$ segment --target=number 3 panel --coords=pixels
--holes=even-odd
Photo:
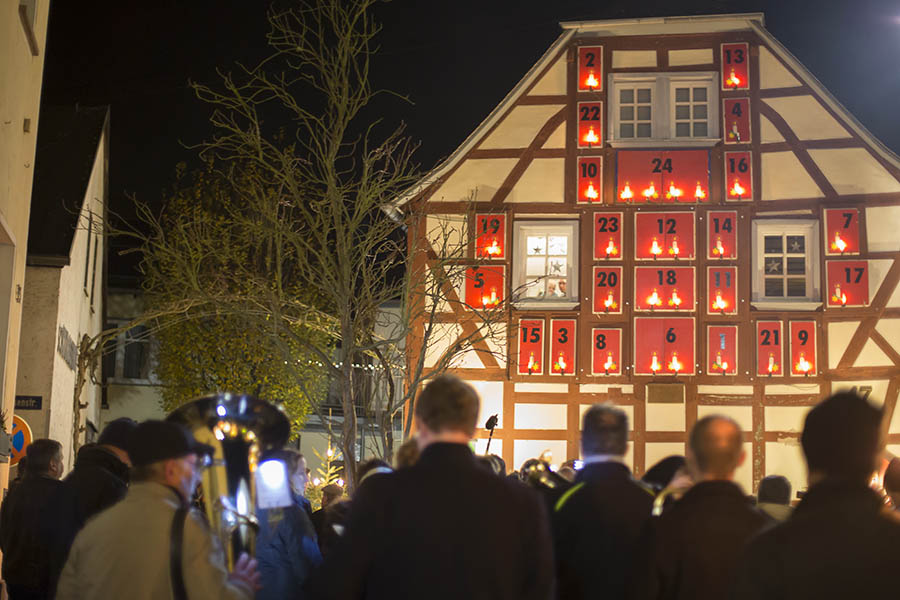
[[[622,230],[623,220],[621,212],[595,212],[594,217],[594,260],[617,259],[622,258]]]
[[[606,267],[600,266],[593,268],[593,313],[598,314],[622,314],[622,267]]]
[[[518,362],[517,372],[521,375],[534,374],[543,374],[544,344],[543,339],[544,319],[523,319],[519,321]]]
[[[622,374],[621,357],[622,330],[617,328],[610,328],[594,327],[592,331],[592,374],[596,376],[616,376]]]
[[[552,362],[550,371],[550,375],[574,375],[576,356],[575,352],[576,346],[576,319],[551,319],[551,351],[550,358]]]

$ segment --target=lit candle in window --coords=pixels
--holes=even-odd
[[[634,196],[634,194],[630,187],[627,181],[624,187],[620,194],[620,199],[627,201],[631,200]]]
[[[586,87],[593,89],[597,88],[599,85],[599,81],[595,76],[593,71],[590,71],[587,78],[586,77],[585,83]]]
[[[845,306],[847,302],[847,298],[846,294],[842,290],[840,284],[836,284],[834,293],[831,299],[832,302],[840,304],[841,306]]]
[[[659,371],[661,367],[656,353],[654,351],[652,354],[650,368],[653,373],[655,373]]]
[[[680,307],[682,300],[678,294],[677,289],[673,289],[672,294],[668,302],[669,306],[672,306],[676,309]]]
[[[722,371],[723,375],[725,372],[728,368],[728,362],[722,360],[721,352],[717,352],[716,357],[715,363],[713,365],[714,369]]]
[[[594,187],[592,182],[589,182],[588,186],[585,192],[585,197],[590,200],[595,200],[599,198],[599,194],[595,187]]]
[[[725,256],[725,251],[723,243],[721,237],[717,237],[713,251],[713,254],[721,258]]]
[[[722,295],[721,290],[716,290],[715,294],[715,298],[712,306],[714,310],[718,310],[724,312],[729,304],[723,299]]]
[[[650,252],[653,256],[655,258],[662,254],[662,249],[660,246],[656,237],[654,237],[651,245]]]
[[[609,291],[607,297],[604,302],[604,307],[606,312],[617,308],[617,304],[615,301],[613,291]]]
[[[683,364],[679,361],[677,356],[677,352],[673,352],[671,360],[667,366],[669,370],[676,373],[680,372],[683,368]]]
[[[776,364],[774,354],[770,352],[768,360],[767,371],[770,376],[778,371],[778,365]]]
[[[836,250],[842,253],[846,250],[847,244],[842,238],[839,232],[835,232],[834,240],[831,245],[832,250]]]
[[[671,246],[669,249],[669,254],[673,256],[674,258],[678,258],[680,253],[680,249],[678,245],[677,237],[673,237]]]
[[[735,179],[732,187],[729,193],[732,196],[736,196],[740,199],[746,193],[746,189],[740,184],[739,180]]]
[[[729,87],[737,87],[741,84],[741,80],[736,74],[734,68],[732,68],[729,76],[726,81],[726,85]]]
[[[647,200],[656,199],[659,197],[657,191],[653,182],[651,182],[648,188],[644,189],[642,192],[643,197]]]
[[[657,307],[662,305],[662,301],[656,289],[654,287],[652,294],[646,298],[648,304],[651,308]]]
[[[605,250],[607,257],[614,256],[618,254],[618,250],[614,243],[613,238],[609,238],[608,244]]]
[[[595,144],[599,142],[599,138],[595,132],[593,126],[589,126],[589,130],[584,137],[584,142],[590,145]]]
[[[683,195],[683,191],[675,186],[673,181],[671,182],[669,187],[665,195],[666,199],[678,199]]]
[[[616,369],[616,365],[613,360],[613,356],[612,352],[609,352],[606,360],[603,366],[607,375],[612,371]]]
[[[554,369],[559,372],[565,372],[567,365],[564,356],[562,352],[560,352],[557,361],[554,366]]]
[[[806,360],[803,352],[801,352],[799,356],[798,361],[796,365],[796,370],[806,376],[808,376],[811,369],[811,364]]]
[[[705,198],[706,198],[706,194],[699,182],[698,182],[695,189],[695,199],[699,201]]]

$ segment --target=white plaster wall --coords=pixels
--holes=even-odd
[[[676,455],[685,456],[685,444],[682,442],[647,442],[645,445],[645,453],[644,472],[661,460],[669,456]]]
[[[552,66],[530,91],[528,95],[561,95],[566,93],[567,75],[566,67],[567,63],[565,53],[554,62]]]
[[[548,138],[546,142],[542,145],[542,149],[561,149],[565,148],[566,142],[566,123],[564,120]]]
[[[822,193],[792,151],[776,152],[762,153],[761,157],[762,195],[762,200],[774,200],[821,197]]]
[[[529,146],[539,131],[554,114],[564,107],[563,105],[521,105],[513,108],[488,137],[480,144],[479,149],[524,148]]]
[[[792,499],[796,497],[796,492],[807,488],[807,470],[799,440],[793,439],[786,439],[779,442],[767,442],[765,446],[766,457],[765,470],[765,475],[783,475],[792,483]]]
[[[613,68],[652,67],[657,66],[657,54],[656,50],[618,50],[612,52],[612,58]]]
[[[461,258],[465,256],[465,245],[467,241],[467,224],[465,215],[453,214],[434,214],[426,216],[426,238],[438,256]]]
[[[760,117],[761,143],[773,143],[784,142],[785,139],[770,121],[765,116],[761,115]]]
[[[784,395],[814,395],[820,393],[820,386],[816,383],[809,383],[807,384],[780,384],[766,385],[764,389],[765,395],[773,396]]]
[[[438,187],[431,198],[430,202],[457,202],[471,200],[483,202],[490,201],[494,194],[517,162],[517,159],[469,159],[462,162],[457,170],[447,177],[443,184]]]
[[[686,426],[685,409],[684,403],[647,403],[645,417],[645,431],[685,431]]]
[[[559,430],[567,429],[567,405],[561,404],[516,403],[514,409],[515,429],[536,429]]]
[[[842,391],[848,391],[854,388],[862,394],[862,388],[867,387],[871,388],[868,398],[869,402],[875,406],[879,407],[883,406],[885,397],[889,383],[889,380],[857,380],[853,381],[836,381],[832,382],[832,393],[836,393]]]
[[[887,274],[893,263],[893,259],[870,259],[867,264],[868,268],[869,290],[869,302],[871,303],[882,284]]]
[[[827,325],[827,339],[828,361],[829,370],[836,368],[860,322],[858,321],[848,321],[846,322],[829,322]]]
[[[475,455],[482,455],[486,454],[488,447],[488,437],[475,439]],[[503,453],[503,440],[493,438],[490,443],[490,454],[502,457]],[[511,472],[513,469],[512,465],[507,465],[507,472]]]
[[[545,393],[568,394],[568,384],[564,383],[537,383],[519,382],[514,384],[514,391],[518,393],[520,392],[527,393]]]
[[[900,236],[898,232],[900,228],[900,206],[885,206],[881,207],[866,207],[866,229],[869,252],[893,251],[900,250]]]
[[[451,343],[457,339],[461,329],[460,325],[453,323],[436,323],[431,334],[430,340],[425,350],[425,356],[424,363],[427,368],[433,367],[450,346]]]
[[[879,333],[888,341],[896,347],[900,346],[900,319],[896,319],[880,318],[876,324],[875,329]]]
[[[837,149],[810,149],[809,154],[838,193],[845,195],[876,193],[891,193],[900,191],[900,183],[864,148],[841,148]]]
[[[669,66],[707,65],[713,64],[714,60],[713,50],[710,48],[703,48],[701,49],[669,50],[668,55]]]
[[[513,188],[507,198],[507,202],[520,203],[562,203],[564,199],[564,178],[565,158],[544,158],[533,160],[520,179]]]
[[[801,84],[781,63],[765,46],[759,46],[759,54],[760,88],[767,89],[799,86]]]
[[[618,389],[622,394],[629,395],[634,393],[633,385],[611,384],[581,384],[579,387],[579,392],[585,394],[585,393],[598,394],[607,394],[613,388]]]
[[[841,138],[851,137],[845,128],[833,118],[813,96],[805,95],[765,99],[764,102],[780,114],[800,140],[811,140]]]
[[[477,424],[478,427],[484,427],[489,417],[496,414],[498,418],[497,429],[503,429],[503,403],[504,385],[502,381],[475,381],[467,380],[468,384],[474,387],[480,398],[480,409]]]
[[[867,340],[856,361],[854,362],[853,367],[866,367],[893,366],[893,362],[890,359],[872,339]]]
[[[805,418],[811,407],[803,406],[764,406],[765,424],[765,429],[768,431],[802,433]]]
[[[753,444],[749,442],[743,443],[744,459],[743,463],[739,465],[735,472],[734,481],[737,484],[744,490],[745,494],[749,494],[753,492]]]

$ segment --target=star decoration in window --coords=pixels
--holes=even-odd
[[[766,266],[766,271],[769,273],[781,273],[781,262],[777,259],[773,259],[768,262]]]
[[[552,261],[550,264],[550,274],[562,274],[562,263],[558,261]]]
[[[533,254],[538,255],[543,253],[543,248],[539,247],[541,246],[535,246],[533,250]]]
[[[792,242],[791,247],[791,252],[796,253],[800,253],[802,249],[801,250],[801,246],[799,242],[795,240],[795,241]]]

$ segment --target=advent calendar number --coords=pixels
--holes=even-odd
[[[675,333],[674,328],[670,328],[667,330],[666,337],[666,342],[670,343],[674,343],[676,341],[677,337]]]
[[[601,350],[605,349],[607,345],[606,342],[606,334],[597,334],[596,339],[596,344],[595,344],[597,349]]]
[[[597,271],[597,287],[616,287],[618,282],[618,276],[616,272],[611,272]]]
[[[597,224],[598,222],[598,233],[616,233],[618,230],[618,217],[598,217]]]
[[[580,108],[581,117],[580,118],[581,121],[596,121],[600,120],[600,110],[598,106],[584,106]]]
[[[732,218],[725,218],[722,222],[720,227],[720,219],[717,217],[713,218],[714,228],[715,233],[719,233],[722,231],[729,233],[733,232]]]
[[[729,169],[731,173],[739,172],[744,173],[748,171],[749,167],[746,158],[741,158],[736,162],[735,158],[728,158],[729,165]]]
[[[741,49],[734,49],[734,57],[732,57],[732,50],[727,49],[725,50],[726,62],[729,64],[735,63],[736,64],[744,62],[744,51]]]
[[[522,327],[522,343],[536,343],[540,342],[540,328],[531,328],[529,337],[529,327]]]
[[[493,218],[489,220],[484,218],[482,227],[483,233],[491,233],[495,234],[498,233],[500,226],[500,220],[496,218]]]
[[[672,159],[667,157],[664,161],[660,158],[653,158],[651,161],[653,165],[652,173],[661,173],[665,171],[671,174],[673,172]]]
[[[777,346],[779,345],[779,334],[778,330],[762,330],[761,333],[762,340],[760,344],[765,346],[773,344]]]

